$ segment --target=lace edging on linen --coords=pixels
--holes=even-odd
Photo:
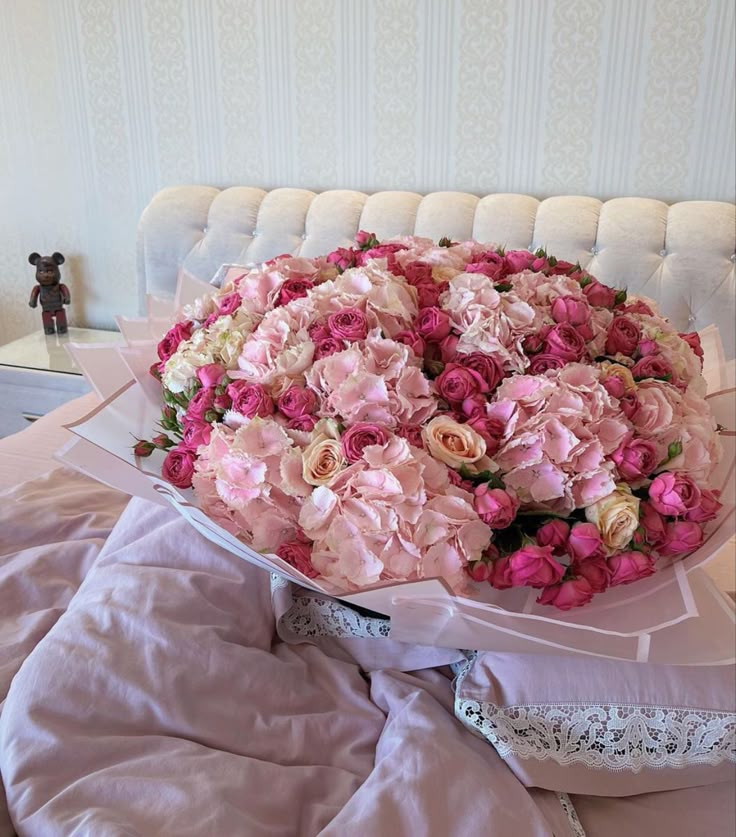
[[[309,596],[294,596],[292,607],[281,617],[280,624],[294,634],[306,637],[317,637],[328,636],[340,638],[368,638],[381,639],[388,638],[390,629],[390,620],[365,616],[338,601],[314,598]]]
[[[736,714],[693,708],[626,705],[534,704],[504,707],[468,699],[458,699],[455,712],[461,721],[487,739],[503,757],[510,755],[526,759],[552,760],[561,765],[580,765],[617,771],[638,772],[645,768],[683,768],[698,764],[717,765],[725,761],[736,762]]]

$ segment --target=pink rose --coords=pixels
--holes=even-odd
[[[264,418],[274,413],[274,402],[261,384],[248,383],[243,380],[236,380],[229,384],[226,391],[232,402],[232,409],[246,418],[252,418],[256,416]]]
[[[546,587],[560,581],[566,569],[554,558],[552,547],[544,547],[533,545],[527,545],[516,551],[509,556],[509,567],[511,579],[514,586]]]
[[[231,408],[232,404],[232,400],[226,391],[221,394],[215,396],[213,405],[216,410],[223,412]]]
[[[191,337],[191,323],[178,323],[170,329],[158,344],[157,351],[159,357],[161,361],[166,361],[175,353],[179,345],[182,341],[187,340]]]
[[[214,388],[202,388],[198,389],[190,400],[186,412],[186,416],[189,421],[206,421],[205,417],[208,412],[214,408]]]
[[[393,336],[393,340],[408,346],[420,359],[424,354],[425,348],[425,343],[422,337],[412,330],[404,330]]]
[[[649,487],[649,501],[656,511],[666,516],[681,516],[699,507],[701,502],[701,494],[700,490],[690,477],[684,474],[665,472],[656,476]]]
[[[489,389],[488,385],[482,376],[474,370],[451,362],[445,367],[443,371],[435,380],[435,384],[438,394],[451,404],[456,405],[479,393],[486,393]]]
[[[419,261],[407,263],[403,270],[406,281],[410,284],[415,287],[425,284],[434,284],[433,280],[432,265]]]
[[[486,408],[488,403],[485,397],[480,394],[475,394],[464,399],[460,405],[455,405],[457,414],[468,419],[474,419],[486,417]]]
[[[582,561],[596,557],[602,554],[602,542],[601,535],[596,525],[588,522],[589,523],[576,523],[571,529],[568,539],[567,546],[567,550],[571,557],[578,561]]]
[[[384,428],[374,423],[366,422],[359,422],[348,428],[342,435],[341,439],[342,451],[348,462],[353,463],[359,461],[364,449],[371,445],[386,445],[390,437]]]
[[[653,442],[637,438],[632,438],[624,441],[611,456],[622,478],[627,481],[635,481],[649,475],[657,466],[658,462],[657,449]]]
[[[657,548],[660,555],[667,557],[672,557],[692,552],[702,544],[703,538],[703,532],[700,524],[692,521],[676,521],[667,524],[665,528],[665,539]]]
[[[181,488],[187,488],[191,486],[194,472],[194,465],[195,457],[191,450],[176,447],[170,450],[167,454],[162,466],[162,475],[164,479],[176,487]]]
[[[554,266],[550,271],[549,275],[569,275],[575,267],[573,263],[563,260],[558,260]]]
[[[221,364],[211,363],[197,369],[197,377],[204,388],[216,387],[222,377],[225,373],[225,369]]]
[[[314,359],[317,360],[330,356],[336,353],[341,352],[345,349],[343,341],[330,337],[325,339],[317,341],[315,344]]]
[[[640,403],[636,394],[632,392],[618,396],[620,406],[625,416],[632,422],[640,411]]]
[[[444,311],[436,307],[426,307],[419,311],[415,324],[415,330],[426,340],[430,342],[440,342],[450,334],[450,322],[449,315]]]
[[[520,273],[524,270],[529,268],[536,259],[534,254],[527,250],[516,250],[507,252],[504,257],[504,261],[507,273],[512,274]]]
[[[611,574],[610,585],[628,584],[651,575],[655,572],[654,560],[647,554],[637,551],[627,551],[611,556],[607,561]]]
[[[165,365],[164,362],[157,362],[152,364],[149,368],[149,374],[158,381],[161,382],[161,380]]]
[[[306,297],[308,293],[314,286],[312,280],[306,277],[300,278],[296,278],[287,279],[281,286],[275,305],[280,306],[284,305],[295,299]]]
[[[643,314],[649,316],[654,316],[654,313],[648,305],[641,300],[634,301],[634,302],[618,306],[617,306],[616,310],[623,314],[624,313],[628,313]]]
[[[611,576],[611,571],[604,557],[601,555],[581,561],[573,561],[570,568],[574,575],[586,579],[590,585],[593,592],[598,593],[605,591],[609,585]]]
[[[311,545],[297,541],[283,543],[276,549],[276,555],[290,565],[309,578],[316,578],[318,573],[312,565],[311,556]]]
[[[715,519],[722,506],[718,499],[720,492],[712,491],[708,489],[701,489],[701,501],[699,506],[690,510],[685,516],[685,520],[700,523],[706,522]]]
[[[499,262],[487,261],[479,261],[467,264],[465,268],[465,273],[473,273],[485,275],[491,282],[498,282],[505,274],[505,268],[502,257],[492,254],[497,256]]]
[[[315,344],[326,339],[333,339],[330,330],[325,321],[320,321],[311,324],[307,330],[310,338]]]
[[[543,352],[545,345],[546,338],[552,327],[551,325],[545,325],[536,333],[527,335],[524,339],[522,343],[524,354],[531,355]]]
[[[587,299],[590,305],[596,307],[611,308],[615,305],[616,292],[615,290],[595,280],[593,280],[583,288],[583,292]]]
[[[673,376],[673,369],[667,360],[658,355],[650,355],[641,358],[631,369],[632,374],[635,379],[658,378],[671,381]]]
[[[415,424],[401,424],[395,429],[395,434],[400,437],[405,439],[411,445],[420,449],[424,447],[421,425]]]
[[[417,298],[419,309],[430,308],[436,306],[443,289],[440,285],[432,284],[423,284],[417,287]]]
[[[292,385],[280,396],[277,402],[277,406],[281,413],[291,419],[314,413],[317,406],[317,398],[315,394],[312,390],[296,385]]]
[[[564,521],[560,519],[553,519],[542,525],[537,531],[536,536],[536,540],[539,546],[547,546],[552,547],[554,555],[560,556],[566,554],[567,541],[571,527]]]
[[[304,414],[290,419],[287,423],[286,427],[290,430],[295,430],[305,432],[311,432],[314,428],[317,422],[315,415]]]
[[[626,390],[624,381],[618,376],[613,375],[604,379],[602,383],[607,392],[613,397],[620,399],[622,398]]]
[[[231,315],[237,311],[242,303],[242,299],[240,295],[236,290],[218,299],[219,316]]]
[[[559,296],[553,302],[551,308],[551,315],[555,322],[560,323],[566,322],[575,325],[581,325],[587,323],[591,315],[590,307],[587,301],[577,299],[571,296],[567,297]]]
[[[491,572],[487,581],[496,589],[502,590],[511,588],[514,585],[512,581],[510,564],[509,560],[510,556],[505,556],[491,562]]]
[[[485,483],[477,486],[474,491],[474,507],[480,518],[493,529],[505,529],[514,521],[519,505],[517,500],[504,490],[496,488],[489,488],[489,484]]]
[[[664,540],[665,534],[665,520],[653,507],[649,502],[641,501],[639,511],[640,519],[640,526],[643,530],[646,543],[655,548]]]
[[[486,455],[493,456],[498,450],[505,431],[505,423],[500,419],[488,416],[484,414],[480,414],[475,417],[471,417],[467,422],[470,427],[483,438],[486,443]]]
[[[566,365],[566,361],[556,355],[545,353],[534,355],[531,361],[528,372],[532,375],[541,375],[551,370],[557,370],[561,369]]]
[[[355,308],[345,308],[340,311],[330,315],[328,318],[327,323],[331,333],[334,338],[353,341],[363,339],[367,336],[368,330],[368,324],[363,312]]]
[[[564,611],[587,604],[593,599],[594,592],[588,580],[583,577],[578,577],[545,588],[536,601],[540,604],[554,606]]]
[[[326,259],[328,263],[334,265],[341,272],[350,268],[355,264],[355,253],[352,249],[342,248],[338,248],[327,255]]]
[[[183,427],[183,445],[194,452],[199,446],[209,444],[212,429],[212,425],[203,421],[186,421]]]
[[[466,368],[472,370],[480,375],[486,383],[488,387],[488,391],[493,391],[504,378],[504,371],[502,365],[495,356],[479,352],[468,353],[458,357],[459,363]]]
[[[550,329],[545,341],[545,352],[569,362],[579,361],[585,353],[585,341],[576,328],[568,323],[559,323]]]
[[[697,357],[701,360],[701,368],[704,355],[700,338],[697,332],[692,332],[690,333],[679,333],[679,337],[688,343],[688,344]]]
[[[459,339],[455,334],[450,334],[439,343],[440,357],[443,363],[449,363],[457,361],[457,347]]]
[[[369,249],[378,245],[379,241],[374,233],[360,230],[356,234],[354,240],[356,246],[361,249]]]
[[[639,342],[637,349],[638,354],[642,357],[653,355],[658,353],[658,346],[655,340],[647,339]]]
[[[638,325],[632,320],[624,316],[616,316],[609,326],[605,348],[606,354],[613,355],[620,353],[631,357],[635,352],[641,338],[641,331]]]

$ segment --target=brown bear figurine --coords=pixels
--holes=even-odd
[[[64,263],[65,259],[61,253],[55,252],[50,256],[42,256],[34,252],[29,255],[28,262],[36,267],[36,278],[38,285],[32,290],[29,302],[29,307],[36,308],[40,297],[44,330],[46,334],[55,334],[54,317],[56,321],[56,329],[60,335],[67,333],[67,324],[66,315],[63,306],[69,304],[71,300],[69,289],[61,281],[59,266]]]

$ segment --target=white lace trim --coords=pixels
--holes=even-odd
[[[538,704],[504,707],[468,699],[458,699],[455,712],[463,722],[486,738],[503,757],[510,755],[527,759],[552,760],[561,765],[581,764],[587,767],[637,772],[645,768],[682,768],[698,764],[717,765],[725,761],[736,762],[736,714],[703,709],[636,705],[600,705]]]
[[[389,636],[391,620],[364,616],[351,608],[334,600],[326,600],[305,596],[298,596],[293,598],[293,606],[281,617],[280,624],[296,635],[307,637],[316,637],[329,636],[341,638],[368,638],[383,639]]]
[[[576,837],[586,837],[586,833],[578,817],[577,813],[571,800],[567,793],[557,793],[557,797],[564,812],[568,819],[572,833]]]
[[[275,590],[288,587],[290,582],[287,578],[276,573],[271,573],[270,578],[270,587],[272,594]]]

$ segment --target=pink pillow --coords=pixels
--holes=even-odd
[[[734,779],[736,758],[736,669],[732,666],[672,666],[633,663],[590,657],[497,654],[481,651],[457,679],[455,712],[464,723],[490,742],[524,785],[577,794],[622,796],[710,784]]]

